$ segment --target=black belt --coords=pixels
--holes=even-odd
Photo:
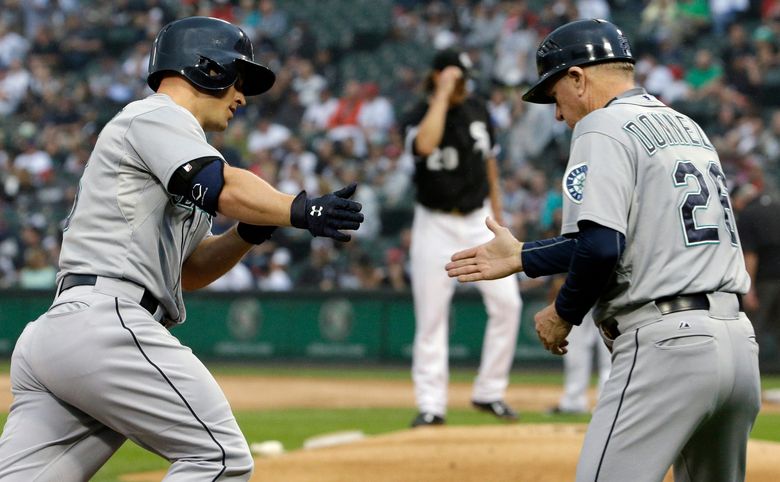
[[[707,310],[711,307],[706,293],[695,293],[697,294],[680,295],[665,297],[654,301],[654,303],[662,315],[667,315],[673,313],[694,310]],[[619,331],[617,320],[610,319],[600,324],[602,330],[611,340],[616,338],[622,333]],[[737,294],[739,306],[739,310],[743,312],[742,296]]]
[[[473,212],[481,206],[479,206],[472,208],[466,208],[464,209],[456,207],[452,208],[435,208],[429,207],[431,210],[447,214],[459,216],[464,216],[469,214]]]
[[[98,276],[94,275],[74,274],[68,274],[63,277],[58,295],[68,289],[77,286],[94,286],[97,282]],[[144,288],[143,294],[139,304],[150,313],[154,315],[157,310],[159,303],[155,297],[151,293],[148,289]]]

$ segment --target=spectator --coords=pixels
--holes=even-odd
[[[280,147],[289,139],[292,134],[288,128],[281,124],[275,122],[266,116],[261,116],[256,125],[256,128],[250,132],[247,141],[247,148],[249,152],[254,153],[261,151],[272,151]]]
[[[35,186],[43,184],[47,178],[53,175],[53,164],[50,155],[37,146],[32,138],[26,138],[21,141],[23,151],[14,159],[13,164],[15,170],[18,174],[23,184],[29,184]]]
[[[221,277],[204,288],[211,291],[227,292],[244,291],[253,289],[255,285],[253,275],[250,269],[242,261],[235,264],[232,268]]]
[[[711,51],[702,47],[702,49],[697,50],[693,67],[686,72],[685,79],[692,90],[693,98],[701,99],[709,96],[719,87],[719,82],[723,76],[723,69],[719,62],[714,59]]]
[[[606,0],[577,0],[576,5],[580,19],[597,18],[610,20],[611,15],[610,6]]]
[[[20,104],[24,99],[31,81],[31,74],[23,67],[21,59],[12,59],[7,69],[0,68],[0,114],[5,115],[9,115],[15,112]]]
[[[712,30],[715,35],[720,36],[724,35],[729,27],[733,24],[737,17],[748,9],[750,4],[749,0],[709,0],[709,7],[712,19]]]
[[[339,105],[339,101],[331,96],[331,91],[325,86],[319,93],[318,99],[306,108],[302,118],[301,131],[306,136],[313,136],[325,132],[328,126],[328,122],[335,112]]]
[[[311,61],[307,59],[299,59],[296,64],[296,76],[292,84],[292,88],[298,93],[301,104],[307,108],[319,100],[320,92],[327,86],[325,78],[315,72]]]
[[[30,247],[25,253],[25,263],[20,272],[19,283],[19,287],[23,289],[45,289],[49,290],[55,287],[56,270],[47,257],[46,253],[42,248],[36,247]]]
[[[19,27],[5,21],[0,21],[0,69],[6,68],[16,60],[18,61],[24,59],[30,48],[30,42],[14,29]]]
[[[288,291],[292,289],[293,283],[288,272],[291,256],[289,250],[285,248],[278,248],[273,253],[270,259],[269,270],[268,275],[260,279],[258,286],[261,290],[268,291]]]
[[[363,84],[362,91],[363,103],[358,113],[358,123],[363,129],[365,137],[371,144],[381,144],[385,143],[390,130],[395,125],[395,115],[393,107],[389,100],[385,97],[380,95],[379,90],[379,86],[374,82]]]
[[[495,46],[495,55],[496,59],[492,77],[503,86],[516,87],[525,82],[531,81],[535,76],[535,53],[538,42],[535,31],[528,26],[528,18],[525,2],[514,2],[510,8],[510,13],[503,26],[501,33]]]
[[[339,279],[339,270],[336,262],[337,258],[337,254],[331,241],[324,238],[314,238],[311,242],[311,251],[307,260],[307,264],[302,270],[297,280],[297,286],[304,288],[315,288],[324,291],[330,291],[337,288]]]
[[[334,112],[328,120],[328,137],[334,141],[341,141],[348,138],[353,140],[357,154],[363,156],[367,151],[366,140],[362,130],[359,125],[359,115],[364,102],[360,83],[354,80],[350,80],[345,84],[343,95],[339,98],[337,106]]]

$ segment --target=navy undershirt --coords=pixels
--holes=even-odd
[[[575,237],[559,237],[525,243],[521,254],[524,272],[531,277],[568,272],[568,276],[555,301],[556,310],[561,319],[578,326],[587,312],[596,302],[613,273],[625,248],[625,236],[617,231],[589,221],[578,222],[579,232]]]

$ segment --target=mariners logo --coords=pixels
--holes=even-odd
[[[588,168],[587,163],[581,163],[571,167],[563,178],[563,190],[572,202],[579,204],[582,202],[584,186]]]

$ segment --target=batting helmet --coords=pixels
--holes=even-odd
[[[613,61],[622,61],[635,62],[628,40],[619,28],[606,20],[596,19],[573,21],[556,29],[549,34],[540,45],[537,51],[536,58],[539,79],[523,96],[523,100],[534,103],[554,103],[555,99],[548,95],[547,91],[554,81],[557,74],[565,72],[571,67]]]
[[[161,29],[154,42],[149,62],[149,71],[147,82],[152,90],[157,91],[164,73],[172,71],[183,76],[196,86],[210,92],[218,93],[228,88],[236,82],[241,73],[243,85],[242,92],[247,96],[258,95],[270,89],[275,81],[275,74],[268,68],[255,62],[251,41],[243,30],[223,20],[209,17],[190,17],[171,22]]]

